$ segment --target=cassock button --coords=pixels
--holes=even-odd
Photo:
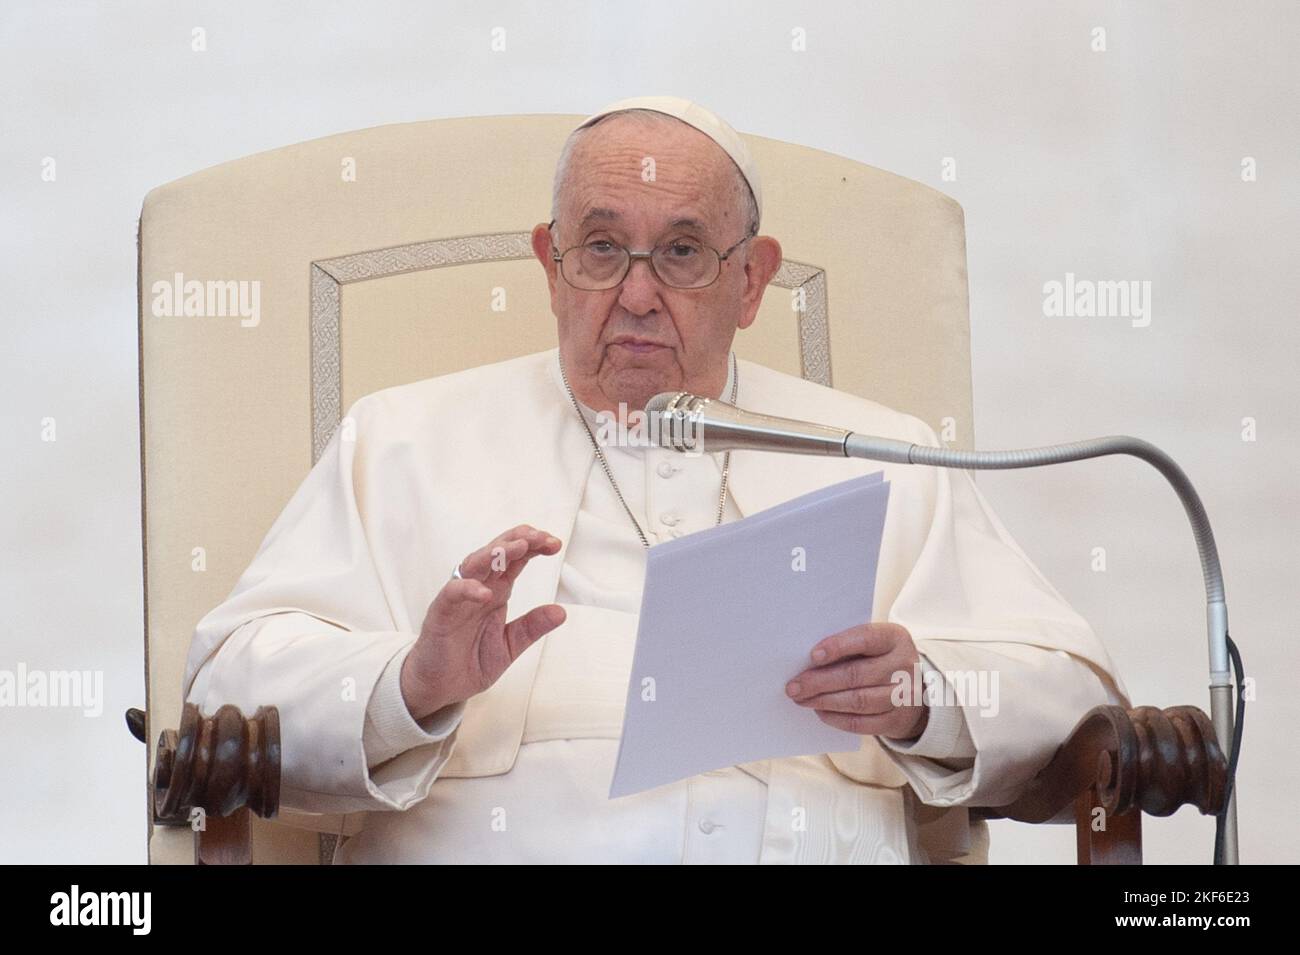
[[[670,512],[660,515],[660,522],[669,527],[675,527],[680,521],[680,517]]]
[[[706,834],[711,834],[719,826],[711,821],[706,819],[700,821],[698,824],[699,830]]]
[[[671,477],[680,470],[679,466],[675,465],[669,461],[662,461],[657,468],[657,472],[661,477],[666,479]]]

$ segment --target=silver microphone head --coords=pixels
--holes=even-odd
[[[651,398],[645,409],[652,440],[659,446],[693,454],[709,452],[746,449],[844,456],[847,430],[745,411],[719,399],[711,399],[685,392],[663,392]]]
[[[659,446],[687,453],[698,453],[701,449],[699,426],[702,407],[709,400],[684,392],[665,392],[656,395],[649,400],[645,409],[651,440]]]

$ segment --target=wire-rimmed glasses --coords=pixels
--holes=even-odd
[[[700,289],[713,284],[721,273],[721,264],[743,243],[756,235],[756,229],[751,229],[749,233],[723,253],[690,237],[676,238],[647,252],[633,252],[610,239],[597,238],[560,252],[553,249],[552,258],[559,264],[562,277],[573,287],[581,290],[598,291],[611,289],[622,283],[635,259],[646,259],[657,279],[667,286],[678,289]],[[548,228],[554,227],[556,220],[552,220]]]

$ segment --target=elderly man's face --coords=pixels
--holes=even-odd
[[[559,251],[604,238],[640,252],[685,236],[724,252],[747,234],[742,207],[735,202],[734,167],[725,152],[703,133],[679,122],[647,128],[613,117],[598,124],[580,141],[571,158],[570,175],[553,229],[540,224],[533,232],[533,250],[547,270],[562,360],[577,399],[597,410],[617,412],[620,402],[635,410],[660,391],[681,390],[717,397],[727,380],[727,356],[736,331],[753,323],[764,290],[781,261],[780,245],[772,238],[759,236],[741,245],[724,261],[716,283],[701,289],[676,289],[659,281],[646,260],[636,260],[621,285],[600,292],[573,288],[561,276],[551,255],[552,245]],[[654,180],[642,179],[647,157],[654,160]]]

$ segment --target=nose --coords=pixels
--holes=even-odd
[[[639,315],[652,311],[659,302],[661,285],[648,259],[634,259],[622,284],[619,299],[620,304],[631,313]]]

